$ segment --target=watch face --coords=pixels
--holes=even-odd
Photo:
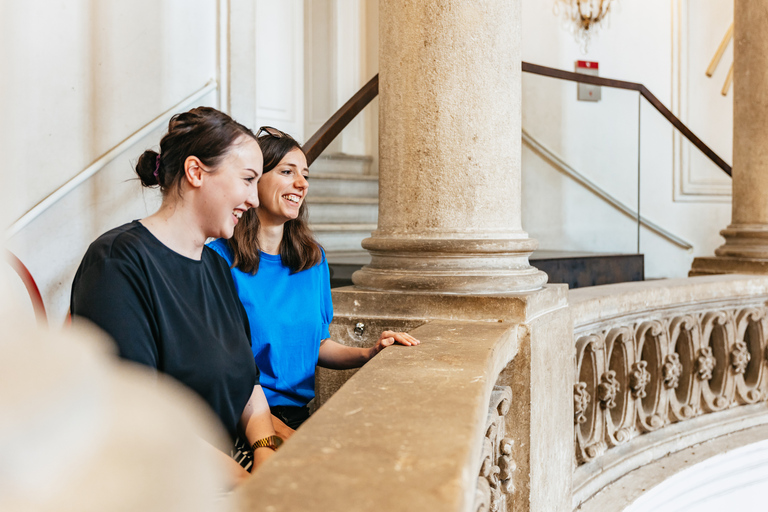
[[[275,448],[279,448],[283,443],[283,439],[276,435],[272,436],[271,435],[274,445]]]

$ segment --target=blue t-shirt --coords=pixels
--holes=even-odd
[[[309,269],[293,274],[288,267],[284,266],[279,255],[272,255],[261,252],[258,272],[254,276],[232,267],[231,271],[238,294],[247,314],[251,329],[252,349],[256,364],[260,371],[260,382],[270,406],[304,406],[314,397],[315,368],[317,364],[320,342],[329,337],[329,326],[333,317],[329,271],[324,251],[322,261]],[[218,239],[209,243],[210,247],[222,256],[232,266],[232,253],[225,240]]]

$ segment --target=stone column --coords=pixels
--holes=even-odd
[[[546,274],[529,265],[528,257],[538,244],[521,227],[521,42],[520,1],[501,0],[464,1],[460,0],[380,1],[380,180],[378,229],[362,244],[372,255],[372,263],[354,274],[353,283],[367,289],[481,294],[538,290],[546,281]]]
[[[528,258],[537,245],[521,228],[521,111],[520,0],[388,0],[379,2],[380,72],[380,184],[378,229],[362,244],[372,255],[371,264],[352,275],[356,286],[333,289],[334,311],[332,338],[350,346],[372,346],[383,329],[411,331],[426,323],[430,331],[416,330],[423,345],[402,351],[395,365],[408,370],[408,377],[392,377],[393,382],[409,381],[428,397],[421,403],[410,393],[406,401],[451,409],[450,400],[462,400],[446,391],[444,375],[430,373],[411,356],[427,361],[436,358],[423,349],[431,346],[440,361],[450,362],[447,371],[490,386],[511,387],[512,399],[506,421],[515,426],[506,434],[513,440],[510,457],[517,465],[513,490],[494,489],[494,493],[507,492],[511,509],[535,512],[561,512],[570,510],[573,449],[573,344],[567,284],[545,285],[547,275],[529,265]],[[466,463],[461,479],[452,478],[440,484],[430,496],[448,497],[459,485],[463,501],[485,493],[490,484],[481,485],[477,477],[486,478],[480,446],[486,443],[469,432],[465,437],[475,455],[467,456],[464,446],[452,451]],[[387,409],[386,427],[405,424],[403,448],[414,438],[408,432],[426,426],[400,416],[405,409],[394,406]],[[350,376],[318,372],[318,389],[335,390]],[[488,410],[488,396],[475,393],[473,405],[485,433]],[[392,444],[377,435],[365,453],[393,454]],[[488,345],[481,334],[489,324],[504,330],[504,334]],[[445,424],[444,431],[462,428],[468,417],[457,417]],[[397,451],[400,460],[424,460],[420,457]],[[363,399],[359,406],[366,415],[374,409]],[[439,322],[459,322],[466,330],[457,336],[456,326]],[[367,416],[361,421],[375,430],[378,423]],[[396,473],[397,482],[407,481],[409,473]],[[400,467],[400,462],[385,462],[383,468]],[[405,497],[398,484],[392,496]],[[430,509],[453,510],[444,503]],[[384,379],[378,389],[390,389]],[[460,510],[469,510],[472,502],[466,502]],[[484,375],[471,368],[488,368]],[[424,419],[432,413],[423,408]]]
[[[734,113],[732,223],[720,233],[725,239],[725,243],[715,251],[716,257],[698,258],[694,260],[690,275],[699,275],[729,273],[768,273],[768,87],[768,33],[765,29],[768,24],[768,2],[756,0],[734,0]]]

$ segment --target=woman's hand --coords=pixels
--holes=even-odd
[[[396,343],[407,346],[412,346],[420,344],[420,341],[408,334],[402,332],[384,331],[375,345],[370,348],[359,348],[342,345],[330,339],[322,340],[319,351],[319,356],[318,363],[321,367],[340,370],[361,367],[368,361],[385,348]]]
[[[369,359],[372,358],[385,348],[396,343],[406,346],[412,346],[419,345],[420,341],[407,333],[403,332],[383,331],[376,344],[370,349],[371,353]]]

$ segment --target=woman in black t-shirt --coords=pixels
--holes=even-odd
[[[259,374],[251,354],[248,320],[236,292],[227,264],[204,243],[210,237],[230,238],[242,213],[258,205],[257,182],[262,173],[262,154],[252,132],[216,109],[201,107],[173,117],[160,144],[160,153],[148,149],[139,159],[135,170],[144,186],[161,188],[163,199],[160,209],[149,217],[118,227],[102,235],[90,246],[75,276],[71,298],[72,316],[87,318],[115,338],[121,357],[157,369],[191,388],[211,406],[233,439],[240,433],[254,446],[254,463],[256,467],[272,455],[277,443],[269,407],[259,384]],[[248,474],[230,458],[228,462],[236,482]]]

